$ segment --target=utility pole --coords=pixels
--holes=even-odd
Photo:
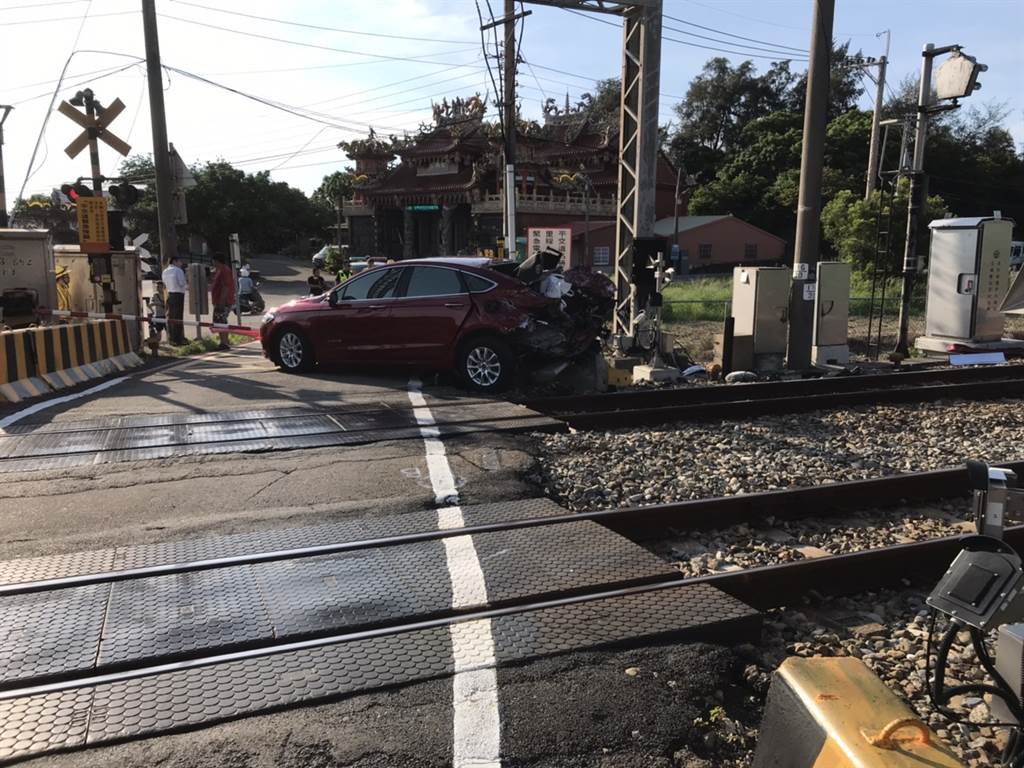
[[[10,112],[15,107],[7,105],[0,105],[0,133],[0,228],[6,228],[9,224],[6,199],[3,157],[3,126]]]
[[[878,62],[877,86],[870,138],[866,185],[866,199],[874,191],[877,185],[879,161],[880,122],[884,98],[884,88],[886,80],[887,62],[887,56],[882,56]]]
[[[814,0],[814,7],[806,94],[800,181],[794,253],[793,277],[790,301],[787,358],[788,369],[800,370],[810,368],[814,302],[813,290],[820,238],[821,191],[829,92],[834,0]]]
[[[159,236],[161,259],[165,265],[177,252],[177,238],[173,198],[173,183],[169,153],[163,92],[155,0],[142,0],[142,10],[144,30],[148,85],[153,139],[153,154],[156,177],[156,188]]]
[[[516,98],[515,94],[517,59],[515,43],[515,25],[516,21],[515,0],[504,0],[504,92],[503,115],[505,142],[505,229],[506,257],[516,261],[516,179],[515,166],[516,144]]]
[[[924,188],[923,165],[928,123],[928,108],[931,97],[931,78],[935,48],[932,43],[927,43],[923,49],[917,113],[917,119],[911,167],[909,172],[910,182],[907,225],[904,254],[898,336],[893,353],[905,357],[909,354],[909,322],[914,279],[917,267],[917,236]]]
[[[682,183],[686,172],[685,167],[681,164],[677,171],[674,201],[674,234],[672,243],[670,249],[675,268],[680,276],[688,275],[689,271],[689,267],[688,258],[684,259],[678,242],[679,230],[679,210],[681,199]]]
[[[878,69],[876,84],[876,93],[870,138],[865,197],[868,199],[877,186],[879,162],[880,162],[879,146],[881,114],[884,98],[884,92],[891,35],[889,29],[880,34],[886,34],[886,47],[885,54],[876,62]]]

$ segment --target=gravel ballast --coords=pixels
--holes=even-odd
[[[899,473],[960,466],[966,458],[994,461],[1021,458],[1024,433],[1020,399],[979,402],[955,401],[899,406],[867,406],[820,412],[599,432],[539,436],[539,479],[547,493],[565,506],[576,511],[669,502],[872,478]],[[1008,730],[992,726],[988,706],[978,697],[957,697],[952,703],[966,722],[950,723],[930,705],[925,682],[928,613],[924,593],[907,585],[901,590],[863,593],[849,598],[817,599],[766,613],[762,643],[739,651],[747,663],[742,682],[751,691],[750,707],[763,706],[772,673],[787,656],[852,656],[860,658],[925,720],[968,766],[996,765]],[[643,543],[690,577],[973,532],[967,496],[924,505],[867,510],[830,517],[765,521],[708,531],[667,530],[664,538]],[[708,743],[719,747],[718,766],[749,767],[757,735],[757,721],[728,706],[702,719]],[[986,676],[964,635],[951,653],[947,682],[983,682]]]
[[[642,542],[652,551],[668,560],[689,578],[718,572],[780,564],[808,558],[842,554],[948,536],[955,536],[974,532],[969,502],[965,500],[929,507],[899,507],[869,510],[837,518],[826,517],[791,520],[768,520],[762,525],[743,524],[709,531],[670,531],[671,535]]]
[[[958,466],[967,458],[995,461],[1016,458],[1024,449],[1024,423],[1017,398],[983,402],[955,401],[895,406],[866,406],[840,410],[758,417],[744,422],[727,420],[669,425],[661,427],[548,435],[539,437],[541,482],[547,493],[568,508],[579,511],[631,505],[651,504],[870,478],[897,473]]]

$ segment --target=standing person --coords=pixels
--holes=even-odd
[[[350,265],[347,258],[343,260],[341,265],[335,274],[336,285],[339,285],[351,278],[352,275]]]
[[[174,254],[162,274],[162,280],[167,290],[167,314],[169,342],[175,346],[181,346],[185,344],[183,317],[187,283],[184,271],[181,267],[182,260],[180,256]]]
[[[323,294],[327,289],[326,281],[320,272],[320,268],[314,267],[312,271],[312,275],[307,279],[308,288],[311,296],[318,296]]]
[[[213,323],[218,324],[227,324],[229,320],[229,315],[234,306],[236,297],[235,286],[232,272],[223,254],[215,254],[213,258],[215,266],[210,288],[213,307]],[[227,330],[219,332],[221,342],[218,349],[225,350],[230,349]]]
[[[158,344],[166,324],[166,303],[164,297],[164,283],[158,280],[154,285],[154,290],[152,296],[147,300],[151,314],[150,331],[150,338],[155,339]]]
[[[57,268],[55,278],[56,278],[57,310],[71,311],[70,272],[66,266],[61,266]]]

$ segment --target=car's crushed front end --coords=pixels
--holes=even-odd
[[[527,368],[561,362],[570,362],[595,349],[601,339],[607,332],[607,326],[614,304],[614,285],[606,275],[575,267],[562,274],[548,275],[536,284],[544,293],[531,289],[515,292],[483,304],[488,319],[505,332],[508,341]]]

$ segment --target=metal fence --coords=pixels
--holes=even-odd
[[[693,300],[673,300],[665,301],[663,307],[663,317],[666,322],[710,321],[723,321],[729,314],[731,306],[731,299],[695,299]],[[870,297],[850,297],[850,318],[860,317],[867,318],[869,314],[871,301]],[[886,318],[899,316],[900,297],[897,295],[885,298],[883,316]],[[911,304],[912,314],[924,313],[924,299],[915,299]],[[882,302],[876,296],[874,315],[877,319]]]

